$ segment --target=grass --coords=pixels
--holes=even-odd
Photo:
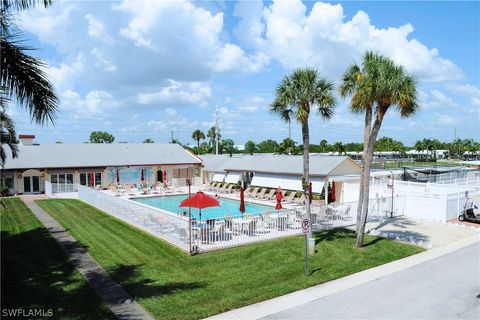
[[[366,246],[359,250],[354,248],[355,238],[351,232],[345,230],[317,233],[316,254],[310,258],[311,276],[305,277],[304,260],[304,237],[296,237],[260,243],[191,257],[171,246],[116,219],[78,200],[42,200],[37,203],[48,212],[88,249],[89,253],[133,296],[155,317],[161,319],[198,319],[274,297],[344,276],[420,252],[421,248],[369,236],[365,238]]]
[[[47,315],[51,311],[54,319],[105,319],[114,318],[107,307],[100,299],[82,276],[75,268],[49,233],[19,198],[15,198],[0,199],[4,206],[0,212],[1,224],[1,301],[2,309],[31,309],[42,308]]]

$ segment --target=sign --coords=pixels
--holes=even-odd
[[[311,229],[311,225],[310,220],[311,219],[305,218],[301,221],[301,228],[302,226],[303,233],[307,234],[310,233]]]

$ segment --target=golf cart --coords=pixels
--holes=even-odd
[[[464,221],[475,222],[480,223],[480,211],[477,206],[472,199],[467,199],[464,209],[458,217],[459,222],[460,221]]]

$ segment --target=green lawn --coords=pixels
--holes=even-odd
[[[311,277],[305,277],[304,260],[304,237],[298,237],[260,243],[191,257],[167,244],[120,221],[113,218],[78,200],[42,200],[37,202],[48,212],[88,249],[89,253],[146,308],[158,319],[198,319],[281,295],[340,277],[420,252],[421,248],[372,237],[366,235],[366,246],[359,250],[354,248],[354,235],[350,232],[342,230],[317,234],[318,240],[316,248],[319,252],[310,258]]]
[[[54,319],[97,319],[114,318],[109,310],[67,258],[62,250],[42,225],[20,199],[16,198],[0,199],[4,206],[0,211],[1,225],[1,301],[2,309],[22,308],[26,309],[41,308],[48,314],[48,308],[52,310]]]

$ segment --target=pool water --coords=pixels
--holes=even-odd
[[[186,212],[188,213],[188,207],[184,208],[179,208],[180,202],[188,197],[188,195],[176,195],[172,196],[151,197],[139,198],[131,198],[131,200],[154,207],[171,212],[175,214]],[[225,215],[231,215],[235,217],[238,217],[242,215],[239,210],[240,204],[240,200],[235,200],[223,198],[219,198],[220,207],[216,207],[206,208],[201,210],[201,216],[202,220],[210,218],[224,218]],[[256,214],[260,214],[266,211],[271,211],[273,207],[245,202],[245,213]],[[192,218],[199,219],[199,209],[191,208]]]

